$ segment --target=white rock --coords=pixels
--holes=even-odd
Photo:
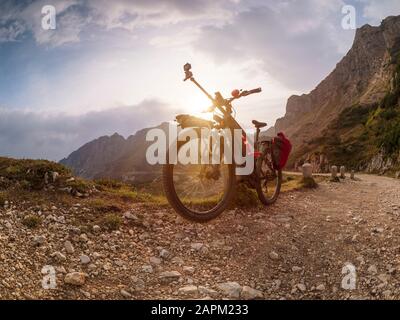
[[[84,273],[78,272],[71,272],[73,273],[69,273],[65,276],[64,281],[66,283],[78,286],[80,286],[84,284],[86,279],[86,275]]]
[[[272,250],[269,254],[270,259],[274,260],[278,260],[279,259],[279,255],[275,252],[273,251]]]
[[[128,211],[123,214],[124,218],[128,219],[129,220],[138,220],[137,216],[136,216],[130,212]]]
[[[58,180],[59,174],[58,172],[57,172],[52,172],[52,181],[53,183],[56,182],[57,178]]]
[[[83,233],[84,234],[81,234],[79,238],[80,240],[80,241],[84,242],[88,242],[89,239],[88,239],[87,235]]]
[[[148,273],[153,273],[153,267],[150,265],[143,265],[141,268],[143,272]]]
[[[193,274],[195,270],[194,267],[188,266],[183,266],[183,271],[188,274]]]
[[[376,274],[377,272],[377,267],[375,265],[371,265],[367,270],[368,273],[371,274]]]
[[[259,298],[263,298],[263,293],[259,290],[254,289],[248,286],[243,286],[242,290],[240,294],[240,298],[242,299],[251,300]]]
[[[161,258],[166,259],[168,259],[171,255],[169,251],[165,249],[161,249],[160,252],[160,254],[159,254]]]
[[[32,244],[35,246],[39,246],[43,244],[45,241],[46,240],[44,236],[34,236],[33,241],[32,239]]]
[[[299,272],[303,269],[302,268],[297,266],[293,266],[292,269],[293,272]]]
[[[120,291],[120,292],[123,297],[128,298],[132,297],[132,294],[131,294],[127,291],[123,289]]]
[[[305,292],[306,290],[306,286],[304,284],[300,283],[296,285],[297,289],[301,291],[301,292]]]
[[[198,293],[198,289],[197,286],[191,285],[190,285],[178,289],[178,293],[184,295],[194,295]]]
[[[223,293],[229,297],[234,298],[239,298],[242,290],[242,287],[236,282],[227,282],[223,283],[217,284],[217,288],[223,292]]]
[[[90,257],[86,255],[81,255],[80,258],[81,263],[87,265],[85,264],[89,264],[91,261]]]
[[[159,277],[162,282],[167,283],[179,280],[180,277],[182,276],[180,272],[176,271],[164,271],[166,272],[162,272]]]
[[[176,264],[180,266],[184,264],[184,260],[182,258],[178,257],[173,257],[175,258],[172,258],[171,262],[174,264]]]
[[[218,292],[210,288],[205,287],[203,286],[199,286],[198,289],[199,293],[203,295],[214,297],[218,295]]]
[[[202,243],[192,243],[191,246],[191,248],[197,251],[201,250],[203,248],[204,244]]]
[[[325,291],[325,285],[323,284],[319,284],[316,288],[317,291]]]
[[[149,263],[152,265],[160,265],[161,263],[161,259],[160,259],[157,257],[150,257],[149,259]]]
[[[60,261],[64,261],[66,260],[66,256],[62,254],[63,253],[56,251],[58,252],[53,253],[53,255],[52,256],[56,258],[56,259]]]
[[[64,246],[67,253],[72,254],[76,251],[75,250],[72,244],[68,239],[66,242],[65,240]]]

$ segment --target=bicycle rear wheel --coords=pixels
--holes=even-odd
[[[261,157],[258,158],[256,164],[256,173],[257,177],[256,190],[259,198],[261,202],[265,205],[269,205],[275,203],[279,195],[281,187],[282,181],[282,171],[274,168],[272,157],[271,146],[265,146]]]

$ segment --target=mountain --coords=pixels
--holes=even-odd
[[[124,137],[116,133],[111,136],[104,136],[87,143],[77,150],[71,153],[68,157],[61,160],[60,163],[72,169],[74,174],[88,179],[110,178],[131,181],[138,181],[152,179],[158,175],[158,167],[150,166],[146,160],[146,152],[147,148],[153,142],[147,142],[145,137],[148,131],[154,128],[147,128],[139,131],[125,139]],[[167,132],[168,126],[166,122],[157,127]]]
[[[352,48],[331,73],[309,94],[291,96],[287,102],[285,117],[277,120],[275,126],[268,131],[269,135],[283,130],[292,141],[294,146],[289,165],[296,167],[307,161],[313,164],[315,171],[328,171],[330,164],[342,165],[359,170],[376,171],[384,171],[391,170],[400,163],[400,113],[399,109],[400,75],[400,16],[387,17],[378,27],[366,25],[357,30]]]
[[[352,48],[331,73],[310,93],[288,98],[285,116],[277,120],[275,126],[265,132],[270,135],[283,130],[293,143],[293,150],[288,166],[296,169],[306,161],[312,164],[315,172],[327,172],[331,165],[344,165],[348,168],[373,172],[400,171],[400,109],[399,105],[400,89],[400,16],[386,18],[378,27],[366,25],[357,30]],[[136,180],[151,179],[156,175],[159,168],[148,165],[145,159],[146,148],[150,144],[145,141],[145,135],[149,129],[144,129],[125,139],[117,134],[100,138],[86,144],[61,162],[72,169],[74,173],[86,178],[96,178],[107,177],[126,180]],[[166,129],[167,124],[163,124],[159,127]]]

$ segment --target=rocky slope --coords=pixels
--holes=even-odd
[[[360,136],[366,131],[359,127],[365,125],[363,121],[366,115],[374,112],[385,103],[384,98],[391,93],[395,95],[394,103],[390,107],[399,108],[398,100],[399,84],[397,79],[400,75],[396,73],[396,67],[399,63],[400,43],[400,16],[386,18],[380,26],[374,27],[366,25],[357,30],[353,46],[347,54],[337,65],[333,72],[312,91],[301,96],[293,96],[288,99],[285,116],[277,121],[274,128],[268,132],[283,131],[291,138],[295,147],[291,161],[292,166],[298,161],[310,160],[314,163],[317,171],[325,169],[330,161],[347,161],[346,157],[335,156],[328,149],[334,146],[333,141],[326,141],[328,136],[338,135],[337,145],[346,145],[349,137]],[[373,150],[356,161],[352,166],[359,166],[364,169],[371,163],[371,159],[380,152],[380,144],[373,146]],[[345,130],[340,130],[349,115],[347,110],[353,108],[360,108],[350,116],[359,117],[359,121],[354,121],[346,126]],[[382,169],[376,166],[369,169]],[[343,150],[351,156],[352,152]],[[347,163],[335,163],[339,165]],[[362,163],[366,160],[368,164]]]
[[[60,166],[46,162],[19,161],[0,158],[0,299],[253,299],[400,299],[400,263],[398,254],[400,237],[400,184],[394,179],[369,175],[360,176],[357,180],[346,179],[338,183],[322,181],[317,189],[284,192],[275,205],[267,207],[254,206],[245,210],[237,208],[223,213],[221,217],[207,224],[195,224],[183,220],[167,206],[146,203],[132,196],[126,201],[128,195],[123,186],[110,181],[101,183],[85,182],[93,191],[84,197],[64,191],[64,184],[71,180],[68,172]],[[355,287],[343,287],[343,280],[350,270],[344,268],[350,264],[356,269]],[[46,181],[46,172],[56,170],[61,174],[54,180]],[[27,178],[29,183],[22,183]]]

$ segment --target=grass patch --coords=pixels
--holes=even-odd
[[[7,194],[4,192],[0,192],[0,206],[4,206],[4,205],[7,200]]]
[[[38,216],[34,215],[26,215],[22,220],[22,224],[27,227],[31,229],[36,228],[42,223],[42,218]]]
[[[124,185],[122,182],[114,179],[99,179],[94,181],[97,188],[98,189],[102,191],[104,191],[108,189],[121,189]]]
[[[69,187],[72,188],[72,193],[78,193],[76,192],[83,194],[87,193],[93,188],[93,184],[91,181],[85,180],[81,178],[73,178],[75,179],[65,181],[65,187]]]
[[[116,190],[109,190],[109,194],[117,197],[123,201],[126,202],[144,203],[149,202],[153,202],[156,200],[154,196],[148,193],[140,192],[139,192],[128,186],[125,186],[120,189]]]
[[[103,227],[105,229],[109,231],[118,230],[121,225],[123,220],[122,219],[119,215],[115,214],[107,214],[100,220],[99,225]]]
[[[304,188],[313,189],[318,187],[318,185],[314,178],[312,177],[306,177],[308,178],[303,177],[300,181],[300,185]]]
[[[243,183],[239,183],[236,188],[236,194],[233,201],[231,205],[231,207],[240,208],[250,208],[260,206],[260,202],[257,195],[256,191],[248,187]]]
[[[121,212],[122,210],[122,208],[117,205],[108,203],[111,201],[105,199],[99,198],[95,198],[97,199],[91,199],[85,204],[88,206],[98,212],[104,213],[109,212]]]
[[[13,159],[12,158],[0,157],[0,175],[6,179],[13,181],[23,182],[22,185],[27,188],[37,190],[42,189],[45,185],[45,179],[44,179],[46,172],[58,172],[60,176],[71,176],[71,171],[62,165],[49,161],[45,160]]]

